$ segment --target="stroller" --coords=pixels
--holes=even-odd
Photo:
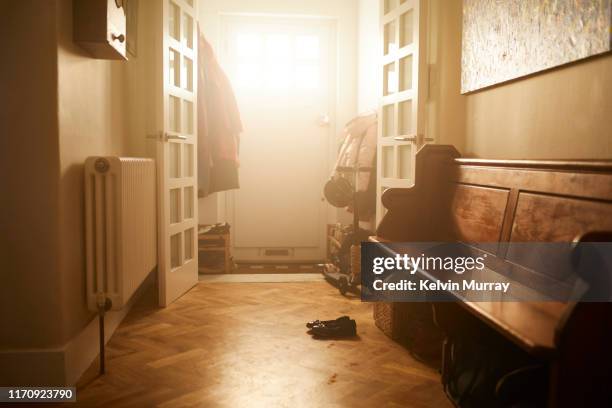
[[[360,228],[359,222],[373,216],[375,212],[376,158],[376,140],[377,118],[376,113],[368,113],[359,116],[348,123],[345,129],[345,136],[333,174],[324,187],[324,194],[328,202],[336,208],[345,208],[353,213],[353,222],[342,242],[334,260],[335,265],[326,264],[323,272],[327,280],[339,288],[340,292],[344,294],[349,291],[357,292],[360,281],[360,250],[361,242],[367,240],[368,236],[373,235],[371,231]]]

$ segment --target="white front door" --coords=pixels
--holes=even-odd
[[[333,129],[334,116],[331,92],[334,86],[332,66],[335,50],[333,44],[333,26],[329,20],[308,18],[245,16],[224,16],[221,58],[236,92],[244,129],[240,145],[240,189],[228,193],[228,220],[232,226],[233,256],[237,261],[316,261],[325,259],[325,232],[327,205],[322,198],[322,189],[328,174],[328,151]]]
[[[157,142],[159,234],[158,239],[159,251],[159,294],[160,304],[165,307],[198,283],[197,230],[198,226],[196,164],[197,132],[196,123],[197,57],[197,33],[194,0],[161,0],[161,20],[163,24],[163,31],[158,50],[162,71],[157,80],[162,85],[158,88],[162,98],[158,100],[157,120],[160,131]]]

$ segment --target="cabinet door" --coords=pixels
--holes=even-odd
[[[392,187],[409,187],[414,183],[414,160],[416,152],[424,143],[434,141],[425,135],[425,105],[427,78],[426,43],[426,22],[427,15],[426,0],[381,0],[381,31],[382,47],[381,66],[382,93],[379,114],[377,172],[377,224],[385,213],[380,198],[385,189]]]

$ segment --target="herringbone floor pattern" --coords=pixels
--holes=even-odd
[[[201,283],[165,310],[157,308],[151,295],[136,305],[115,333],[108,346],[108,375],[91,380],[86,373],[77,392],[78,406],[145,407],[384,407],[449,407],[436,372],[414,360],[406,350],[386,337],[374,326],[371,305],[340,296],[336,289],[323,282],[299,283]],[[346,314],[357,320],[359,338],[355,340],[316,341],[305,333],[304,323],[315,318],[331,318]],[[97,366],[96,362],[88,372],[95,373]]]

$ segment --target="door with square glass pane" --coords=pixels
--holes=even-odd
[[[414,183],[414,160],[416,152],[424,143],[434,141],[426,135],[425,120],[425,105],[427,77],[426,42],[426,0],[381,0],[381,37],[383,42],[381,62],[382,66],[382,95],[379,114],[377,188],[377,224],[385,213],[380,199],[385,189],[395,187],[408,187]]]
[[[329,174],[330,142],[334,127],[333,91],[334,87],[333,64],[335,52],[333,22],[329,19],[286,16],[253,16],[227,15],[222,17],[222,37],[220,57],[233,85],[238,101],[244,129],[240,143],[240,189],[228,193],[227,218],[232,226],[232,256],[238,261],[270,262],[317,261],[325,259],[325,234],[327,205],[322,198],[322,188]]]
[[[159,289],[160,305],[166,306],[194,286],[198,281],[197,238],[198,217],[197,210],[196,150],[197,146],[196,118],[197,66],[197,40],[195,0],[159,0],[161,4],[162,37],[159,43],[160,49],[162,71],[158,79],[162,86],[158,89],[161,96],[157,104],[157,120],[160,131],[157,137],[158,188],[159,234]]]

